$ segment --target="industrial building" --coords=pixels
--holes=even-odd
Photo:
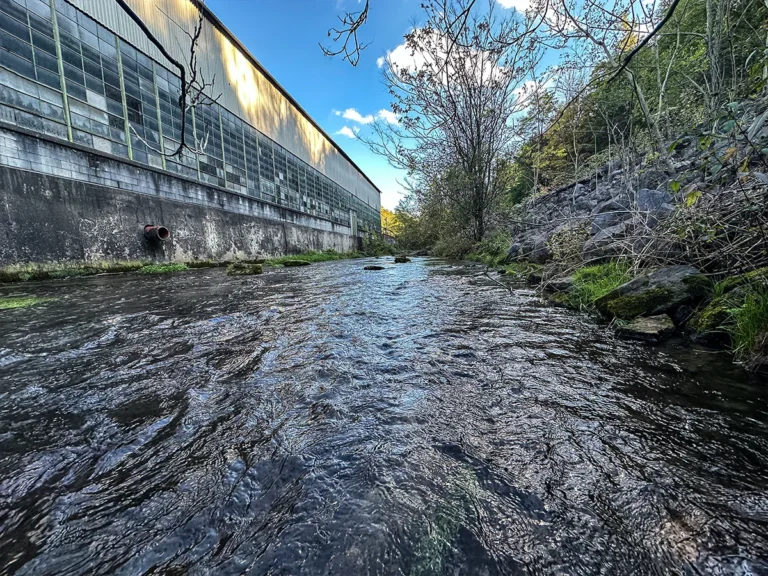
[[[0,0],[0,222],[0,265],[27,262],[120,259],[151,257],[170,260],[243,258],[313,249],[354,250],[363,235],[380,233],[380,190],[204,5],[190,0],[126,0],[144,24],[176,62],[188,63],[191,36],[202,12],[202,29],[196,49],[199,76],[216,82],[207,91],[214,101],[186,111],[187,140],[198,144],[179,157],[170,154],[178,148],[183,114],[178,102],[181,85],[179,72],[115,0]],[[140,233],[148,225],[166,226],[172,239],[158,246]]]

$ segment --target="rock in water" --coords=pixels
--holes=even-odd
[[[307,266],[311,264],[309,261],[297,259],[290,259],[292,260],[287,260],[282,263],[286,267],[290,267]]]
[[[395,263],[407,263],[411,261],[410,258],[409,258],[405,256],[396,256],[394,260]]]
[[[227,266],[227,274],[231,276],[250,275],[261,274],[263,271],[261,264],[234,263]]]
[[[663,341],[673,334],[675,326],[671,318],[665,314],[654,316],[637,318],[626,325],[617,328],[617,335],[623,338],[642,341],[652,343],[657,343]]]
[[[707,296],[711,286],[711,281],[693,267],[680,265],[662,268],[646,273],[631,280],[598,299],[595,303],[598,310],[606,316],[629,320],[639,316],[654,316],[668,311],[672,311],[681,305],[699,301]]]
[[[364,269],[365,270],[375,271],[384,270],[384,266],[376,265],[367,265],[369,266],[365,266]]]

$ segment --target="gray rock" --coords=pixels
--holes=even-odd
[[[653,212],[663,210],[666,205],[671,205],[674,199],[672,194],[666,190],[642,188],[637,191],[636,196],[636,203],[638,210],[645,212]]]
[[[680,265],[662,268],[641,275],[610,292],[595,302],[597,309],[606,316],[624,319],[630,319],[640,316],[654,316],[674,309],[682,305],[696,302],[707,296],[711,285],[710,280],[692,267]]]
[[[666,339],[674,333],[675,326],[671,318],[665,314],[653,316],[637,318],[633,320],[628,324],[617,328],[617,335],[623,338],[642,341],[652,343],[657,343]]]
[[[619,197],[615,198],[610,198],[600,203],[592,210],[591,214],[594,215],[606,213],[621,212],[627,212],[628,210],[629,203],[625,197]]]
[[[629,222],[625,221],[610,227],[602,229],[583,245],[583,253],[590,258],[606,256],[616,252],[605,249],[618,240],[626,236],[629,226]]]
[[[552,292],[566,292],[570,290],[573,286],[574,282],[573,276],[569,276],[565,277],[555,278],[547,281],[544,287],[543,287],[545,291]]]
[[[521,248],[521,244],[518,242],[514,242],[510,247],[507,255],[508,259],[515,259],[518,255],[520,252]]]
[[[596,214],[591,217],[592,222],[591,233],[594,236],[605,230],[613,227],[627,220],[631,217],[631,213],[628,211],[616,211],[614,212],[607,212]]]

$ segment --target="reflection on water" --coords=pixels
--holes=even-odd
[[[673,344],[657,350],[623,342],[584,316],[543,306],[521,285],[510,294],[472,269],[420,259],[379,272],[362,271],[366,261],[337,262],[234,279],[215,269],[159,277],[111,276],[1,288],[2,295],[21,292],[58,298],[44,307],[1,312],[0,321],[0,571],[21,574],[393,574],[768,574],[768,389],[717,354]]]

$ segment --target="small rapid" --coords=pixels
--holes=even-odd
[[[55,298],[43,306],[0,311],[0,573],[31,575],[108,574],[420,575],[585,574],[768,574],[768,387],[720,354],[676,342],[653,348],[623,341],[585,315],[543,306],[530,288],[512,283],[510,292],[472,266],[417,257],[412,263],[366,272],[362,266],[384,260],[337,261],[298,269],[271,269],[261,276],[231,278],[218,268],[161,276],[116,275],[0,287],[0,296],[21,294]]]

